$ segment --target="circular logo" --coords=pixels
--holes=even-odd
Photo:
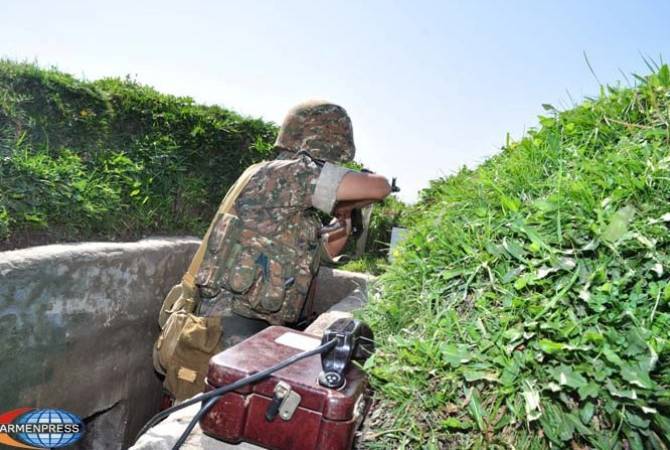
[[[34,409],[20,416],[14,423],[21,427],[22,431],[16,434],[16,438],[26,444],[41,448],[58,448],[70,445],[77,441],[82,437],[84,430],[84,425],[79,417],[69,412],[59,409]]]

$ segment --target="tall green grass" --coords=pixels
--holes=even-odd
[[[464,169],[452,177],[434,181],[410,214],[410,233],[394,263],[381,278],[382,290],[362,314],[376,331],[379,350],[367,363],[380,401],[370,421],[365,443],[368,448],[667,449],[670,445],[670,234],[670,70],[665,64],[646,77],[637,77],[636,87],[602,87],[600,95],[564,112],[546,105],[547,115],[520,142],[509,142],[501,153],[474,170]]]
[[[274,124],[242,116],[217,106],[198,105],[190,98],[167,95],[129,79],[105,79],[93,82],[82,81],[54,69],[45,69],[29,64],[0,61],[0,249],[39,243],[93,239],[129,239],[152,233],[168,234],[181,233],[202,234],[228,187],[249,164],[272,156],[270,150],[276,131]]]

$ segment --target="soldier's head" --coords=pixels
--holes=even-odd
[[[300,104],[291,109],[285,118],[279,132],[275,145],[291,152],[307,151],[315,157],[333,162],[349,162],[353,160],[355,152],[352,123],[346,111],[340,106],[326,101],[312,100]]]

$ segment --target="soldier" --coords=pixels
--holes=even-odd
[[[353,161],[355,151],[351,121],[343,107],[323,101],[310,101],[294,107],[285,118],[275,144],[278,155],[275,160],[254,165],[245,172],[226,195],[184,279],[166,298],[159,321],[163,329],[156,346],[155,366],[166,375],[165,387],[178,401],[202,391],[207,362],[212,355],[256,333],[269,324],[294,324],[309,313],[314,278],[323,259],[329,260],[341,252],[351,231],[351,209],[382,200],[392,189],[384,177],[369,173],[359,173],[336,164]],[[320,233],[322,226],[317,210],[336,217],[326,231]]]

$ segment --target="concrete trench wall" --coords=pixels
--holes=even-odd
[[[88,419],[89,428],[80,448],[121,448],[155,411],[160,397],[160,383],[153,371],[151,361],[152,344],[158,332],[156,320],[162,299],[173,283],[179,280],[199,243],[197,239],[149,239],[133,243],[90,243],[44,246],[0,253],[0,403],[4,411],[23,406],[62,408]],[[105,442],[102,447],[94,443]]]
[[[163,298],[172,285],[180,279],[199,243],[196,238],[154,238],[131,243],[87,243],[43,246],[0,253],[0,412],[20,407],[61,408],[75,413],[86,420],[86,436],[76,447],[84,449],[119,449],[127,447],[146,420],[156,412],[160,396],[160,382],[153,370],[151,359],[152,345],[158,333],[157,316]],[[317,294],[323,311],[366,281],[365,277],[322,267]]]

